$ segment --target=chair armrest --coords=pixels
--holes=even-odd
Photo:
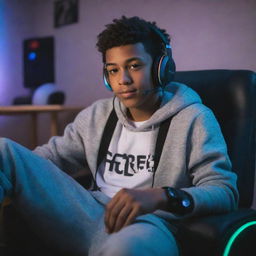
[[[234,233],[236,231],[243,225],[251,221],[256,221],[256,210],[250,209],[239,209],[229,213],[209,216],[193,218],[185,220],[178,223],[179,227],[177,235],[177,239],[181,245],[182,255],[206,255],[210,256],[223,255],[224,250],[229,240]],[[247,245],[256,248],[256,243],[250,244],[250,238],[253,232],[255,238],[256,232],[256,225],[254,225],[253,230],[247,235],[243,235],[249,237],[243,242],[244,244],[246,240]]]

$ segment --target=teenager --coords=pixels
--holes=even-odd
[[[123,17],[106,26],[103,32],[99,34],[97,46],[103,57],[103,73],[105,85],[113,92],[114,98],[99,100],[78,114],[74,122],[67,126],[63,136],[51,138],[48,144],[38,147],[32,152],[7,139],[1,139],[0,148],[0,195],[2,200],[5,196],[10,196],[14,204],[44,241],[59,251],[71,255],[179,255],[179,250],[175,235],[175,220],[192,216],[225,212],[233,210],[237,207],[238,194],[236,186],[236,176],[231,170],[231,164],[227,154],[226,146],[218,124],[211,110],[204,106],[196,93],[185,85],[172,82],[175,69],[175,64],[172,58],[169,35],[153,22],[149,22],[137,17]],[[86,190],[66,173],[75,172],[88,165],[92,173],[94,185],[92,190]]]

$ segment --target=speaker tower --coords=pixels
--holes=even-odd
[[[33,89],[32,91],[42,84],[47,83],[53,83],[55,79],[54,70],[54,37],[46,37],[44,38],[33,38],[24,40],[23,45],[23,54],[24,70],[23,68],[24,74],[24,87]]]

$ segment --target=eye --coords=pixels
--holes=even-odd
[[[107,69],[107,73],[111,75],[113,75],[117,73],[118,71],[118,69],[116,68],[112,68],[114,69]]]
[[[141,64],[135,63],[136,64],[131,64],[129,67],[129,69],[133,70],[137,70],[141,68],[143,66]]]

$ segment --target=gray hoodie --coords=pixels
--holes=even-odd
[[[149,130],[155,130],[156,138],[160,123],[171,116],[173,116],[165,142],[159,164],[155,174],[154,187],[158,187],[169,186],[182,189],[190,193],[194,200],[195,207],[192,215],[219,213],[232,210],[237,207],[238,197],[238,193],[236,185],[236,176],[234,172],[231,172],[231,164],[227,154],[227,148],[219,126],[211,110],[202,104],[201,100],[197,94],[191,89],[183,84],[176,83],[172,83],[165,88],[161,106],[142,126],[136,128],[127,120],[125,108],[121,103],[118,98],[114,98],[99,100],[79,113],[74,122],[68,125],[65,130],[63,136],[51,138],[48,144],[36,148],[34,152],[52,161],[61,169],[69,173],[75,172],[88,166],[95,178],[97,166],[97,157],[101,139],[106,122],[111,111],[114,108],[118,117],[118,121],[113,136],[117,135],[123,124],[127,129],[137,132]],[[177,218],[173,215],[159,210],[156,214],[169,218]],[[156,143],[152,142],[152,148],[154,149]]]

